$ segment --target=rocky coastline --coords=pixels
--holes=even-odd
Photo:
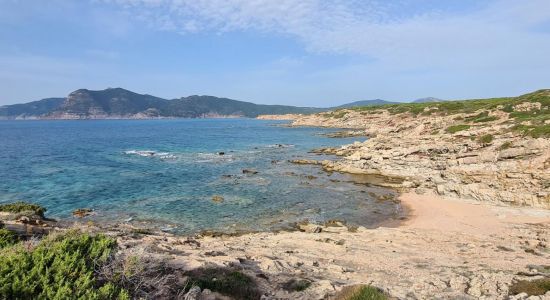
[[[299,223],[294,231],[260,232],[234,235],[209,233],[193,236],[182,236],[136,228],[123,223],[106,226],[86,220],[86,210],[78,211],[72,224],[60,226],[35,215],[2,213],[0,217],[4,226],[28,236],[76,228],[81,232],[103,233],[117,240],[117,256],[124,262],[137,260],[139,289],[132,285],[132,295],[153,299],[349,299],[342,295],[357,286],[376,288],[384,299],[550,299],[550,291],[545,289],[550,283],[550,205],[549,192],[550,142],[547,136],[530,135],[516,126],[535,126],[535,121],[523,124],[504,108],[464,111],[442,114],[428,112],[443,109],[434,104],[425,104],[420,112],[395,112],[390,108],[348,109],[312,115],[287,116],[293,126],[316,126],[352,129],[353,133],[369,136],[368,140],[340,147],[312,150],[319,155],[337,155],[340,159],[294,160],[296,164],[315,164],[329,172],[340,172],[370,176],[369,183],[395,188],[401,192],[400,201],[409,213],[406,219],[374,229],[351,226],[336,220],[322,224]],[[520,99],[511,110],[538,116],[548,111],[546,103],[527,101]],[[543,96],[550,97],[550,92],[543,92]]]
[[[310,162],[321,165],[326,170],[356,174],[377,175],[400,181],[398,185],[394,184],[396,180],[391,180],[391,186],[420,193],[432,191],[440,195],[499,204],[550,208],[550,138],[544,136],[535,138],[527,136],[522,132],[511,130],[515,125],[509,113],[496,109],[488,111],[484,109],[445,115],[427,115],[406,113],[394,114],[384,108],[366,111],[347,110],[311,115],[294,116],[291,126],[315,126],[341,128],[352,128],[371,138],[363,142],[357,142],[337,148],[316,149],[317,153],[339,155],[342,159],[336,161],[326,160]],[[520,102],[514,107],[519,111],[527,113],[541,111],[548,113],[548,106],[542,107],[541,102]],[[480,116],[488,121],[476,122]],[[434,108],[427,106],[424,110],[429,111]]]

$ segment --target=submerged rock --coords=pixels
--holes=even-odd
[[[215,195],[212,197],[212,201],[218,203],[220,203],[224,201],[224,197],[219,195]]]
[[[243,169],[242,172],[244,174],[258,174],[258,171],[257,171],[253,169]]]
[[[91,215],[93,212],[93,210],[88,208],[83,208],[81,209],[77,209],[72,212],[73,216],[75,217],[82,218]]]

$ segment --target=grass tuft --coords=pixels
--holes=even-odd
[[[508,141],[506,142],[505,142],[498,147],[499,150],[503,150],[508,149],[512,147],[512,142]]]
[[[384,293],[375,287],[368,285],[357,285],[353,286],[344,287],[340,293],[335,297],[335,300],[386,300],[389,298]]]
[[[479,137],[478,140],[481,144],[487,145],[491,143],[494,139],[493,135],[489,134],[486,134]]]
[[[550,137],[550,124],[540,125],[539,126],[535,125],[520,125],[513,126],[513,130],[519,131],[520,132],[524,135],[526,136],[530,136],[534,138],[546,137]]]
[[[462,131],[467,130],[470,128],[470,125],[462,124],[458,125],[456,125],[450,126],[445,129],[445,131],[452,134],[458,132]]]

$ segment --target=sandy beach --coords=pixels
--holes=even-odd
[[[508,299],[508,289],[514,280],[537,278],[543,276],[550,257],[547,244],[550,237],[550,211],[532,208],[512,208],[445,198],[431,194],[404,193],[400,198],[403,204],[409,208],[410,216],[398,227],[381,227],[376,229],[348,228],[342,224],[332,224],[328,226],[309,224],[301,226],[301,231],[273,233],[256,233],[239,236],[203,237],[190,238],[165,235],[155,235],[136,237],[123,236],[118,238],[125,253],[133,253],[167,261],[176,269],[189,270],[200,268],[236,268],[256,279],[260,288],[271,296],[265,299],[329,299],[345,286],[356,284],[371,284],[400,299],[479,299]],[[284,289],[285,284],[293,280],[306,280],[312,285],[304,291],[289,291]],[[548,299],[549,295],[536,299]]]

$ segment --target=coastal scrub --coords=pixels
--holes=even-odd
[[[129,299],[129,294],[124,290],[119,288],[111,282],[100,282],[96,277],[95,271],[97,266],[105,263],[111,258],[116,245],[115,240],[104,235],[92,235],[73,231],[64,234],[48,236],[35,247],[21,242],[4,248],[0,250],[0,298],[7,299],[62,299],[66,298],[85,299]]]
[[[335,300],[385,300],[389,298],[381,291],[375,287],[368,285],[356,285],[354,286],[350,286],[343,288],[341,292],[336,296]]]
[[[21,202],[17,202],[5,204],[1,204],[0,207],[0,212],[16,213],[31,212],[41,217],[44,217],[44,213],[46,212],[46,208],[43,207],[39,205],[20,201]]]
[[[18,241],[17,235],[11,231],[8,230],[3,228],[0,228],[0,249],[17,243]]]
[[[470,125],[462,124],[458,125],[449,126],[445,131],[452,134],[461,131],[468,130],[470,127]]]

